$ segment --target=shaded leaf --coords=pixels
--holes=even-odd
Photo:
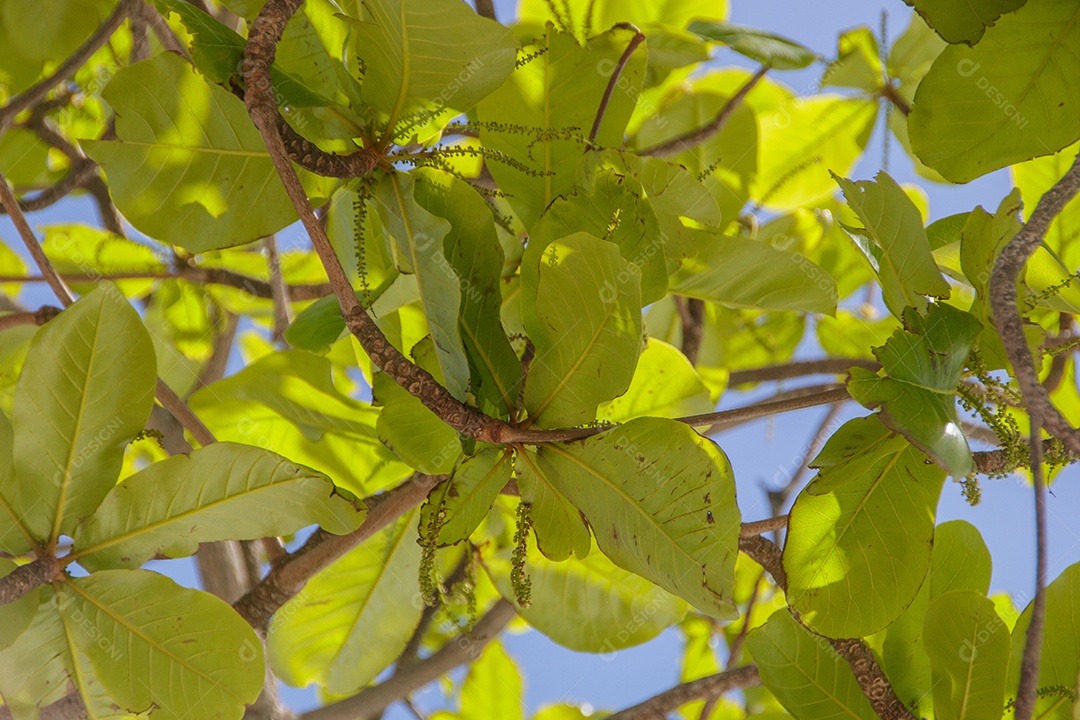
[[[817,59],[817,54],[799,43],[771,32],[755,28],[721,22],[708,22],[699,20],[691,23],[688,27],[689,31],[709,40],[729,46],[734,51],[762,64],[778,70],[789,70],[805,68]]]
[[[422,508],[420,520],[420,528],[429,528],[433,512],[442,512],[446,515],[441,522],[438,540],[439,546],[453,545],[468,538],[484,519],[498,495],[511,478],[512,462],[510,453],[500,447],[486,447],[477,454],[462,461],[454,468],[449,478],[432,491]]]

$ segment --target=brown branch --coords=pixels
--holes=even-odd
[[[74,297],[70,290],[57,273],[44,253],[25,217],[12,190],[2,172],[0,172],[0,201],[10,216],[28,251],[51,288],[64,307],[74,302]]]
[[[818,453],[831,435],[832,425],[841,410],[841,404],[835,404],[829,409],[815,433],[797,470],[783,487],[774,491],[767,491],[773,513],[779,513],[783,508],[800,483],[803,477],[809,469],[809,464]]]
[[[470,636],[461,636],[449,642],[432,655],[409,666],[382,683],[365,689],[355,696],[303,714],[300,720],[353,720],[376,717],[391,704],[405,698],[416,690],[425,686],[459,665],[476,660],[487,643],[491,641],[516,614],[513,604],[504,599],[499,599],[474,627]]]
[[[17,202],[20,209],[26,212],[36,212],[51,206],[64,198],[76,189],[82,186],[96,173],[97,165],[92,160],[84,159],[72,164],[67,173],[54,184],[42,190],[32,197],[19,198]],[[0,209],[0,214],[8,214],[6,208]]]
[[[607,720],[662,720],[686,703],[714,698],[736,689],[761,685],[761,681],[756,665],[747,665],[678,685],[643,702],[609,716]]]
[[[650,148],[640,151],[639,155],[658,157],[666,157],[677,154],[694,146],[706,140],[720,131],[738,106],[767,73],[769,69],[767,65],[760,68],[731,96],[718,113],[708,124]]]
[[[41,326],[55,317],[62,310],[53,306],[46,305],[33,312],[17,312],[6,315],[0,316],[0,331],[23,325],[30,325]]]
[[[0,579],[0,606],[15,602],[39,586],[49,582],[62,574],[60,563],[55,557],[49,554],[44,554],[29,563],[18,567],[6,576]]]
[[[746,384],[782,380],[819,374],[844,375],[853,367],[859,367],[874,371],[880,370],[881,366],[878,361],[856,358],[826,358],[814,360],[807,360],[736,371],[729,374],[728,387],[735,387]]]
[[[628,22],[615,23],[612,29],[616,28],[629,30],[635,34],[616,63],[600,101],[587,141],[587,146],[592,148],[600,127],[606,110],[614,90],[631,56],[638,46],[645,40],[645,36],[638,27]]]
[[[882,669],[865,643],[859,639],[827,639],[835,650],[848,662],[862,691],[881,720],[916,720],[914,716],[898,698]],[[773,578],[779,588],[787,592],[787,577],[783,565],[782,553],[777,545],[761,535],[755,535],[750,537],[741,537],[739,543],[740,550],[763,567]]]
[[[880,91],[881,95],[906,117],[910,115],[911,109],[910,105],[899,93],[897,88],[890,80],[883,85]]]
[[[1036,413],[1030,415],[1031,425],[1031,469],[1035,502],[1036,534],[1036,584],[1030,623],[1026,631],[1014,714],[1015,720],[1031,720],[1037,699],[1036,695],[1045,622],[1046,601],[1045,582],[1046,578],[1048,545],[1046,521],[1046,489],[1042,469],[1043,451],[1041,437],[1042,418]]]
[[[360,303],[323,228],[319,222],[294,169],[279,127],[280,118],[274,96],[271,72],[278,43],[287,22],[302,4],[302,0],[270,0],[263,7],[250,29],[244,57],[245,102],[250,116],[261,133],[275,167],[325,269],[347,325],[375,365],[418,399],[446,423],[467,437],[493,443],[507,442],[504,432],[511,429],[508,425],[466,405],[454,397],[425,370],[415,365],[391,344]]]
[[[729,645],[728,656],[724,669],[730,671],[735,668],[740,658],[742,648],[750,629],[751,616],[760,594],[762,582],[765,578],[764,570],[755,581],[744,612],[740,629],[738,633]],[[711,713],[702,712],[702,718],[708,718]]]
[[[287,290],[283,277],[275,236],[271,235],[265,239],[265,249],[270,275],[270,285],[273,308],[273,319],[272,340],[279,345],[284,345],[284,334],[290,322],[290,311],[287,299]]]
[[[215,438],[202,422],[168,385],[158,378],[155,393],[156,398],[162,406],[170,412],[192,436],[199,444],[205,447],[216,442]]]
[[[134,6],[142,0],[121,0],[99,28],[70,56],[65,60],[48,76],[8,102],[0,111],[0,132],[21,112],[43,100],[55,86],[73,76],[78,69],[88,61],[90,57],[108,41],[111,36],[123,23]]]
[[[1042,196],[1027,222],[1002,251],[994,266],[990,283],[990,296],[993,318],[1020,387],[1026,408],[1030,414],[1041,417],[1046,429],[1061,440],[1072,454],[1080,454],[1080,435],[1053,404],[1047,391],[1039,382],[1016,302],[1016,281],[1026,262],[1041,244],[1053,220],[1080,190],[1080,154],[1070,168],[1058,182]]]
[[[392,490],[365,500],[368,511],[363,523],[354,531],[345,535],[333,535],[321,529],[315,531],[304,545],[275,564],[267,575],[250,591],[234,603],[233,608],[257,630],[265,630],[273,614],[301,590],[310,578],[398,518],[423,502],[431,488],[446,477],[417,475]]]
[[[696,365],[703,334],[704,304],[702,300],[694,298],[683,298],[676,296],[675,302],[679,312],[682,328],[682,341],[681,350],[692,365]]]
[[[170,272],[126,272],[97,274],[77,273],[64,273],[60,276],[66,281],[75,282],[92,282],[106,280],[157,279],[181,279],[198,283],[223,285],[235,288],[253,296],[265,299],[272,299],[272,289],[270,283],[222,268],[210,268],[186,266],[181,265]],[[319,300],[332,292],[329,283],[286,285],[290,302]],[[33,283],[46,281],[46,277],[39,275],[0,275],[0,283],[15,282],[24,282]]]
[[[121,216],[112,201],[109,190],[103,179],[95,172],[87,178],[81,185],[87,191],[94,200],[97,206],[102,224],[108,231],[121,236],[125,235]]]
[[[497,22],[496,12],[493,0],[476,0],[475,5],[475,9],[477,14]]]
[[[750,406],[685,418],[679,418],[680,421],[694,426],[711,425],[707,433],[717,432],[748,421],[786,412],[846,401],[851,398],[846,386],[827,385],[799,389],[780,393],[768,400]]]
[[[786,528],[790,516],[786,514],[757,521],[746,522],[742,523],[740,533],[740,538],[746,538]]]

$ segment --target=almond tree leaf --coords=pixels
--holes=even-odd
[[[980,41],[987,28],[993,25],[1002,15],[1016,10],[1028,0],[986,0],[974,3],[963,0],[905,0],[943,39],[952,44],[963,43],[973,46]]]
[[[567,562],[552,562],[531,546],[526,559],[532,590],[532,602],[528,608],[517,608],[518,613],[533,627],[558,644],[578,652],[607,653],[641,644],[655,637],[668,627],[681,621],[688,609],[687,603],[638,575],[619,568],[601,552],[590,552],[587,557]],[[514,592],[510,581],[511,565],[511,548],[485,553],[482,547],[484,568],[504,599],[514,602]]]
[[[114,485],[121,468],[125,447],[144,427],[153,403],[156,363],[151,340],[138,314],[111,283],[103,283],[36,332],[16,390],[13,453],[14,479],[5,495],[25,528],[39,540],[55,540],[61,534],[70,534],[75,525],[91,513]]]
[[[1052,154],[1080,139],[1080,119],[1071,107],[1071,100],[1080,94],[1080,55],[1074,49],[1080,45],[1080,4],[1051,0],[1028,0],[1017,11],[1003,15],[984,35],[976,46],[950,45],[941,52],[916,91],[907,124],[913,151],[922,161],[952,182],[966,182],[1000,168],[1039,156]]]
[[[101,94],[117,114],[115,141],[81,140],[86,153],[101,165],[108,176],[111,194],[122,214],[138,229],[153,238],[196,252],[244,244],[277,232],[298,218],[274,169],[263,139],[248,116],[242,100],[221,88],[210,84],[179,56],[165,53],[119,70]],[[328,196],[337,181],[299,172],[315,203]]]
[[[37,612],[41,591],[35,589],[14,602],[0,606],[0,651],[8,647],[20,637],[30,624]],[[12,560],[7,558],[0,558],[0,577],[6,577],[19,566]]]
[[[952,590],[973,590],[985,596],[989,593],[992,571],[992,560],[991,555],[978,529],[966,521],[957,520],[939,524],[935,530],[934,548],[930,574],[930,599]]]
[[[727,45],[733,50],[763,65],[767,65],[778,70],[791,70],[805,68],[818,59],[818,55],[799,43],[774,33],[756,28],[722,22],[710,22],[698,20],[690,24],[687,29],[711,41]]]
[[[1077,697],[1076,681],[1080,668],[1080,575],[1080,563],[1075,563],[1067,568],[1046,587],[1046,610],[1037,687],[1043,690],[1037,698],[1033,716],[1048,720],[1069,720],[1072,716],[1072,707]],[[1006,700],[1014,700],[1019,679],[1019,670],[1032,614],[1030,602],[1020,616],[1012,632],[1011,657],[1008,674]]]
[[[610,78],[611,73],[634,33],[624,28],[614,28],[591,38],[584,48],[573,36],[548,25],[535,40],[522,51],[533,58],[515,69],[505,83],[477,105],[477,114],[482,123],[479,136],[485,147],[505,154],[530,169],[529,173],[496,161],[487,164],[500,189],[510,194],[509,203],[528,229],[553,200],[573,187],[582,152]],[[646,66],[646,53],[639,49],[631,55],[620,76],[618,92],[612,92],[594,143],[601,147],[622,147],[623,132],[634,109]]]
[[[209,594],[179,586],[166,577],[145,570],[105,570],[86,577],[65,580],[58,591],[57,603],[66,630],[89,659],[98,680],[116,704],[133,712],[144,712],[153,708],[153,716],[162,720],[181,720],[192,717],[220,720],[240,717],[246,704],[253,702],[262,688],[265,669],[261,642],[252,629],[225,602]]]
[[[365,66],[362,94],[365,102],[385,116],[386,126],[392,131],[408,113],[421,109],[437,112],[449,108],[461,112],[467,111],[501,85],[513,71],[518,45],[510,29],[477,14],[456,0],[364,0],[364,18],[344,18],[353,26],[355,51]]]
[[[10,419],[0,410],[0,548],[6,552],[15,555],[31,551],[36,543],[36,539],[21,521],[20,516],[8,498],[14,495],[13,444],[13,430]]]
[[[925,619],[924,640],[932,671],[934,704],[934,717],[941,720],[999,720],[1004,709],[1006,675],[1010,657],[1011,641],[1004,622],[996,612],[993,602],[974,590],[954,590],[940,595],[930,603]]]
[[[640,273],[636,266],[623,260],[617,247],[585,233],[577,233],[549,244],[542,257],[537,288],[536,323],[529,331],[537,352],[530,365],[523,402],[533,421],[541,427],[566,427],[594,420],[597,406],[622,394],[629,387],[640,350],[641,330]]]
[[[711,412],[716,407],[705,384],[685,355],[676,347],[655,338],[650,338],[640,356],[631,384],[625,393],[598,408],[598,419],[613,422],[619,422],[646,416],[675,418]]]
[[[69,694],[73,688],[74,673],[62,623],[57,608],[57,597],[52,586],[46,585],[34,590],[36,610],[24,631],[0,653],[0,694],[15,720],[38,720],[38,708],[57,701]]]
[[[414,198],[424,209],[450,222],[450,229],[443,240],[444,261],[449,263],[460,282],[461,294],[458,327],[473,372],[470,389],[478,397],[504,416],[515,411],[522,377],[521,363],[510,344],[502,325],[500,315],[502,300],[501,286],[504,258],[489,205],[468,183],[448,173],[431,168],[422,168],[411,173],[418,178],[414,188]]]
[[[408,174],[395,172],[381,177],[375,191],[376,203],[383,226],[393,241],[395,263],[401,272],[415,274],[427,330],[434,344],[438,361],[447,389],[458,399],[464,398],[469,378],[468,361],[457,329],[461,297],[460,279],[447,261],[444,251],[444,239],[452,227],[448,221],[429,212],[414,199],[415,178]]]
[[[412,511],[314,576],[301,591],[276,613],[268,629],[267,648],[274,671],[284,682],[302,687],[315,681],[332,694],[351,694],[361,689],[394,661],[405,647],[420,618],[423,605],[416,588],[421,553],[416,530],[416,511]]]
[[[718,447],[683,423],[663,418],[639,418],[578,443],[545,445],[537,449],[537,462],[557,490],[582,512],[595,534],[598,547],[617,565],[641,576],[690,602],[697,610],[721,619],[731,619],[737,615],[732,599],[740,522],[733,475],[728,459]]]
[[[530,503],[530,517],[538,548],[549,559],[556,562],[565,561],[572,553],[579,559],[587,557],[592,546],[591,533],[580,511],[555,488],[555,479],[547,466],[540,464],[535,452],[527,450],[515,454],[515,470],[522,502]]]
[[[345,533],[357,528],[365,514],[355,503],[336,493],[328,477],[260,448],[227,442],[219,442],[184,455],[178,455],[156,463],[124,480],[111,491],[92,516],[75,531],[75,551],[81,565],[89,569],[137,567],[157,555],[174,558],[194,555],[200,543],[227,540],[247,540],[291,534],[304,527],[317,524],[333,533]]]
[[[670,283],[672,292],[733,307],[835,314],[837,302],[836,281],[830,274],[800,254],[791,253],[751,239],[699,231],[692,233],[697,254],[680,261]]]
[[[883,171],[877,174],[875,181],[852,182],[833,173],[833,177],[840,186],[848,203],[863,223],[863,227],[842,226],[860,248],[878,277],[885,303],[895,316],[901,317],[904,308],[909,305],[921,311],[926,309],[926,295],[942,298],[949,297],[949,286],[934,261],[918,209],[904,191],[892,178]]]
[[[788,578],[788,603],[811,629],[829,637],[862,637],[881,630],[897,619],[915,599],[930,567],[935,511],[946,474],[904,438],[889,431],[875,416],[849,421],[835,433],[812,464],[823,469],[799,496],[792,508],[783,558]]]
[[[488,720],[492,718],[503,720],[524,720],[524,690],[521,675],[514,661],[505,651],[500,642],[492,642],[485,647],[481,655],[471,665],[461,688],[461,708],[460,719],[465,720]]]
[[[851,718],[861,720],[874,720],[877,716],[861,689],[848,664],[822,639],[801,626],[788,611],[776,611],[765,624],[750,631],[746,640],[746,646],[758,666],[763,683],[798,720],[826,720],[830,718]]]
[[[465,459],[456,466],[448,479],[435,488],[421,509],[419,528],[429,527],[432,513],[440,510],[446,514],[440,526],[438,541],[440,547],[455,544],[468,538],[484,519],[501,490],[510,480],[513,467],[512,456],[506,449],[499,447],[486,447],[477,454]]]

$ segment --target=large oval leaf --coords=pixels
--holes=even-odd
[[[14,478],[7,496],[25,528],[40,540],[54,540],[62,533],[68,533],[95,509],[116,482],[126,445],[143,429],[151,409],[156,378],[154,352],[149,335],[137,313],[115,287],[107,283],[80,299],[39,331],[32,342],[16,392],[13,458]]]
[[[115,141],[81,141],[87,153],[105,169],[114,201],[127,220],[147,235],[194,252],[243,244],[277,232],[298,218],[275,171],[264,142],[245,110],[243,101],[219,87],[209,84],[178,56],[166,53],[120,70],[101,94],[117,113]],[[327,197],[335,182],[301,173],[315,197]]]
[[[308,525],[318,524],[331,532],[344,533],[356,528],[365,516],[360,507],[335,492],[333,484],[323,475],[265,450],[251,446],[222,442],[156,463],[119,483],[75,535],[75,556],[87,569],[137,567],[156,555],[176,558],[194,554],[200,543],[224,540],[249,540],[290,534]]]
[[[278,611],[268,629],[267,647],[274,670],[281,679],[292,685],[304,686],[316,681],[330,693],[345,694],[356,692],[373,679],[401,653],[419,620],[423,606],[416,587],[421,551],[417,542],[416,515],[414,510],[313,577],[301,592]]]
[[[1055,153],[1080,138],[1080,120],[1070,101],[1080,93],[1080,5],[1054,0],[1029,0],[1018,11],[1003,15],[974,48],[955,44],[944,49],[918,87],[907,123],[912,147],[921,160],[952,182],[966,182],[999,168],[1038,156]]]
[[[849,666],[827,643],[800,625],[789,612],[781,610],[774,613],[765,624],[749,632],[745,643],[758,666],[763,683],[798,720],[828,720],[834,718],[851,718],[859,720],[874,720],[877,716],[861,689]]]
[[[549,244],[541,261],[536,297],[536,322],[529,332],[537,350],[526,380],[524,402],[533,422],[542,427],[566,427],[594,420],[597,406],[625,392],[631,381],[640,350],[641,336],[640,272],[636,265],[624,261],[617,246],[584,233],[578,233]]]
[[[107,570],[86,577],[67,580],[60,584],[56,598],[65,631],[89,659],[99,681],[117,706],[140,714],[152,710],[155,720],[182,720],[195,717],[211,720],[232,720],[241,716],[245,705],[254,701],[262,687],[265,669],[261,642],[252,629],[225,602],[209,594],[179,586],[166,577],[144,570]]]
[[[890,432],[874,416],[849,421],[834,434],[813,464],[823,469],[797,499],[791,513],[783,559],[788,578],[788,602],[811,628],[829,637],[847,638],[862,637],[877,632],[899,617],[916,596],[930,567],[935,511],[946,473],[931,463],[903,437]]]
[[[734,571],[741,520],[735,500],[735,483],[730,465],[722,450],[681,422],[659,418],[640,418],[576,444],[544,446],[537,451],[538,464],[545,469],[553,485],[588,519],[600,548],[616,565],[637,574],[686,599],[702,612],[718,618],[733,618],[736,614],[732,599]]]

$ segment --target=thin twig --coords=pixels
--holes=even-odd
[[[730,671],[735,667],[739,659],[742,647],[749,632],[751,616],[759,595],[765,574],[763,570],[755,582],[743,614],[742,625],[738,633],[729,646],[729,653],[725,666],[725,670]]]
[[[781,529],[786,528],[789,520],[789,515],[785,514],[757,521],[744,522],[741,526],[740,537],[745,538],[756,536]]]
[[[1046,596],[1045,587],[1048,545],[1046,521],[1046,489],[1042,469],[1043,455],[1041,437],[1041,417],[1035,412],[1030,414],[1031,430],[1031,469],[1035,502],[1036,534],[1036,583],[1030,622],[1026,634],[1015,706],[1015,720],[1031,720],[1037,699],[1036,694],[1045,621]]]
[[[304,587],[308,580],[352,549],[423,502],[431,488],[446,477],[417,475],[390,491],[365,500],[368,511],[363,523],[354,531],[345,535],[333,535],[320,529],[315,532],[304,545],[275,564],[267,575],[250,591],[232,605],[250,625],[258,630],[265,630],[273,614]]]
[[[270,285],[274,319],[272,333],[273,341],[280,346],[284,344],[284,333],[290,323],[290,311],[287,298],[287,289],[283,277],[277,246],[276,237],[272,235],[267,237],[264,244],[270,275]]]
[[[96,51],[102,47],[122,24],[135,5],[139,4],[142,0],[121,0],[100,27],[70,56],[65,60],[48,76],[8,102],[0,111],[0,132],[21,112],[43,100],[54,87],[73,76],[78,69],[83,66]]]
[[[614,28],[630,30],[634,34],[624,51],[616,63],[600,101],[588,138],[588,147],[592,147],[601,126],[603,118],[612,95],[631,56],[638,46],[645,40],[645,36],[637,26],[627,22],[615,23]]]
[[[0,172],[0,200],[7,211],[25,246],[52,290],[65,308],[74,302],[74,296],[69,288],[59,276],[46,256],[18,204],[17,199],[2,172]]]
[[[761,685],[761,680],[756,666],[748,665],[678,685],[636,705],[609,716],[607,720],[662,720],[686,703],[720,696],[733,690]]]
[[[1053,404],[1047,391],[1039,382],[1016,302],[1016,280],[1025,263],[1040,246],[1051,224],[1068,202],[1080,192],[1080,154],[1060,180],[1042,196],[1026,224],[1000,253],[993,269],[990,284],[990,297],[993,317],[1020,388],[1028,413],[1040,415],[1047,430],[1060,439],[1071,452],[1080,455],[1080,435]]]
[[[806,360],[736,371],[729,374],[728,387],[736,387],[746,384],[775,381],[820,374],[837,375],[845,375],[852,367],[859,367],[874,371],[881,369],[881,364],[876,361],[858,358],[825,358],[813,360]]]
[[[209,268],[181,265],[170,271],[124,272],[95,274],[79,273],[62,273],[61,277],[68,282],[92,282],[106,280],[114,281],[136,279],[181,279],[198,283],[223,285],[235,288],[252,296],[267,299],[272,299],[272,291],[270,283],[223,268]],[[329,283],[286,285],[289,301],[306,301],[317,300],[332,293]],[[0,275],[0,283],[14,282],[25,283],[45,282],[46,278],[40,275]]]
[[[46,305],[33,312],[26,311],[22,312],[16,312],[6,315],[0,316],[0,331],[19,326],[26,325],[30,325],[41,326],[56,316],[62,310],[53,306]]]
[[[911,106],[899,93],[897,87],[890,81],[885,82],[880,91],[881,96],[885,98],[888,102],[905,116],[909,116],[911,111]]]
[[[767,491],[773,513],[779,513],[783,508],[800,483],[803,477],[809,469],[809,464],[817,454],[831,435],[833,430],[832,426],[841,409],[842,405],[838,403],[831,406],[811,440],[797,470],[783,487],[774,491]]]
[[[376,717],[391,704],[408,696],[414,691],[427,685],[459,665],[476,660],[485,646],[495,637],[516,614],[513,604],[504,599],[499,599],[485,615],[477,622],[469,636],[462,636],[449,642],[432,655],[412,665],[380,684],[365,689],[355,696],[303,714],[300,720],[357,720]]]
[[[691,148],[713,136],[721,130],[735,110],[748,94],[764,77],[770,68],[766,65],[758,69],[728,100],[713,119],[706,125],[647,149],[640,151],[639,155],[658,157],[667,157]]]

